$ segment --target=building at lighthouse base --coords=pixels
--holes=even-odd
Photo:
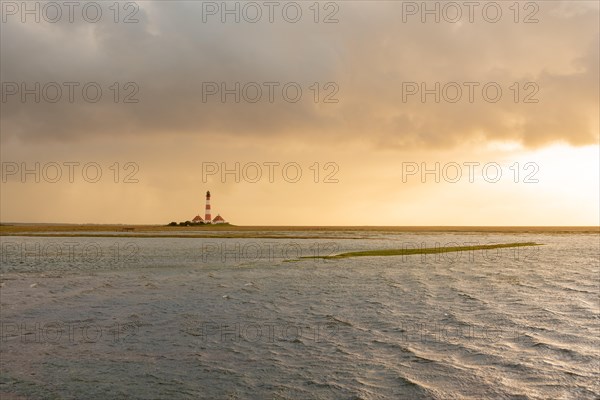
[[[204,220],[200,215],[196,215],[191,221],[191,223],[196,224],[223,224],[228,222],[224,220],[224,218],[219,215],[217,215],[214,219],[210,220]]]

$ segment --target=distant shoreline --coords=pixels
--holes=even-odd
[[[138,237],[280,237],[284,236],[273,236],[268,233],[287,232],[362,232],[409,233],[425,232],[430,233],[524,233],[587,234],[600,233],[600,227],[596,226],[250,226],[220,225],[180,226],[112,224],[47,224],[4,223],[0,225],[0,236],[50,236],[54,237],[67,236],[79,236],[94,237],[103,236]],[[89,232],[85,235],[78,233]]]

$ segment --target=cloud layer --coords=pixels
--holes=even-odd
[[[182,133],[197,135],[219,134],[252,139],[293,134],[308,141],[367,140],[377,147],[451,147],[475,140],[516,141],[533,148],[560,141],[577,146],[598,142],[598,5],[590,2],[539,2],[539,10],[520,9],[520,21],[533,12],[538,23],[514,23],[514,12],[502,3],[502,17],[498,23],[487,22],[481,6],[474,10],[472,24],[466,14],[458,23],[444,21],[454,16],[449,8],[437,24],[432,15],[422,24],[420,14],[409,15],[403,2],[337,2],[339,10],[320,9],[320,20],[333,11],[338,23],[313,23],[314,13],[302,2],[303,18],[297,23],[288,23],[276,9],[273,23],[269,23],[265,14],[258,23],[234,22],[232,15],[222,24],[220,14],[207,16],[202,2],[141,2],[135,15],[139,23],[113,23],[111,11],[104,7],[103,19],[95,25],[77,17],[74,23],[22,23],[12,14],[2,26],[2,81],[22,83],[79,82],[74,103],[66,102],[66,94],[55,104],[43,100],[38,105],[30,95],[24,104],[16,94],[2,104],[2,137],[15,137],[23,141],[74,141],[125,134],[143,136]],[[224,83],[229,89],[252,82],[237,104],[234,95],[227,95],[223,104],[219,93],[202,99],[208,82]],[[420,94],[402,96],[408,81],[431,90],[440,84],[440,103],[430,93],[423,104]],[[87,82],[98,82],[104,93],[99,103],[88,103],[79,90]],[[282,88],[292,81],[302,88],[302,99],[296,103],[286,101]],[[114,91],[108,87],[119,81],[120,100],[131,93],[138,103],[113,103]],[[482,90],[485,85],[494,84],[488,92],[495,96],[495,87],[502,88],[502,98],[497,102],[487,101]],[[267,82],[274,82],[274,101],[269,103]],[[247,100],[256,97],[256,87],[262,88],[262,99],[254,104]],[[475,85],[473,102],[468,101],[468,83]],[[459,86],[463,96],[455,104],[447,100],[455,98]],[[320,90],[317,104],[314,100],[316,81]],[[338,103],[323,103],[327,95]],[[524,103],[527,95],[538,103]],[[515,104],[516,84],[520,93]],[[137,86],[123,87],[129,81]]]

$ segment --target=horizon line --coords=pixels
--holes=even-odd
[[[326,228],[350,228],[354,227],[371,228],[429,228],[508,228],[512,227],[527,228],[600,228],[600,225],[288,225],[284,224],[278,225],[255,225],[251,224],[247,225],[240,225],[228,223],[223,226],[255,228],[256,227],[293,227],[304,228],[302,227],[313,228],[317,227]],[[87,225],[102,226],[139,226],[160,227],[167,226],[167,224],[155,223],[103,223],[87,222],[83,223],[65,222],[0,222],[0,226],[21,225],[58,225],[83,226]],[[197,227],[214,227],[214,225],[198,225]]]

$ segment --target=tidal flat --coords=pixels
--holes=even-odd
[[[212,231],[226,235],[241,233],[249,237],[167,237],[135,231],[140,237],[122,237],[115,227],[115,235],[91,236],[86,229],[65,237],[46,230],[46,237],[2,230],[0,277],[0,397],[20,399],[191,398],[360,399],[409,398],[439,399],[454,398],[594,399],[600,396],[599,372],[599,234],[594,231],[473,231],[356,229],[283,229]],[[400,249],[442,249],[470,248],[464,251],[393,254]],[[341,254],[359,252],[365,256],[335,258]],[[506,244],[544,244],[510,247]]]

